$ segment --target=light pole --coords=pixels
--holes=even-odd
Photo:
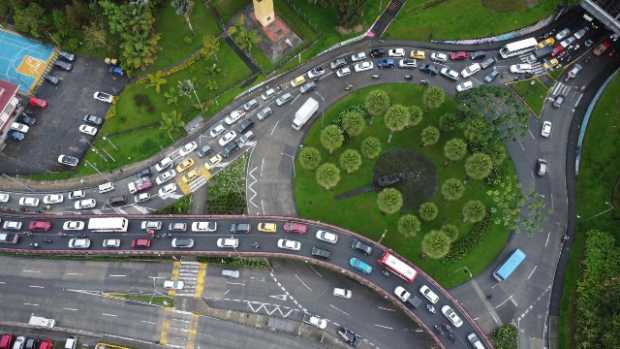
[[[586,221],[597,217],[607,213],[613,210],[614,208],[613,204],[612,206],[608,201],[605,201],[605,204],[609,207],[606,209],[601,211],[590,217],[584,220]],[[577,218],[580,218],[579,214],[578,216],[577,214]]]
[[[118,150],[118,147],[113,143],[111,139],[105,136],[102,137],[103,140],[108,142],[115,150]]]

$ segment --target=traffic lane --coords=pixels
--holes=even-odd
[[[261,245],[260,252],[283,252],[275,246],[274,237],[270,237],[271,234],[260,234],[256,233],[248,235],[248,238],[243,239],[240,244],[239,251],[246,251],[253,252],[252,241],[258,241]],[[380,285],[387,292],[391,294],[395,287],[403,283],[402,281],[397,281],[395,277],[385,277],[384,275],[378,276],[376,272],[367,277],[376,284]],[[334,254],[331,263],[339,265],[342,271],[346,270],[350,270],[347,263],[350,256],[350,252],[345,255]],[[160,249],[165,250],[169,249],[169,238],[154,239],[154,250]],[[312,223],[311,233],[297,236],[293,238],[304,241],[315,243],[315,240],[310,238],[318,228]],[[465,336],[474,330],[466,324],[455,331],[458,336]],[[302,243],[301,253],[295,253],[299,255],[310,255],[311,247],[311,243]],[[213,246],[218,236],[205,236],[201,239],[209,240],[205,245]],[[349,235],[341,234],[342,243],[349,246],[353,238]],[[417,310],[416,313],[424,321],[435,320],[429,318],[426,312]],[[225,227],[229,225],[223,222],[231,222],[226,221],[221,217],[216,217],[219,223],[219,228]],[[377,265],[375,259],[365,259],[369,264],[374,266],[376,271]],[[250,223],[255,226],[257,222],[266,219],[249,218]],[[168,217],[161,217],[165,224],[172,219]],[[232,251],[226,254],[230,256],[236,256],[238,252]],[[422,282],[423,277],[418,277],[414,283],[418,282]],[[374,252],[374,257],[377,258],[380,256],[380,252]],[[274,219],[280,223],[288,220]],[[437,292],[445,295],[444,291],[442,290]],[[373,241],[371,244],[376,248],[376,244]],[[452,309],[458,310],[452,304]],[[342,231],[334,227],[335,231]],[[131,234],[121,234],[124,235],[131,236]],[[124,251],[118,251],[120,254]],[[109,234],[100,234],[103,235],[111,235]],[[97,239],[102,239],[97,236]],[[188,234],[192,236],[193,234]],[[449,345],[449,343],[444,344]]]

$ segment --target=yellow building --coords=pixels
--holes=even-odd
[[[273,0],[253,0],[255,17],[263,27],[265,27],[272,23],[275,19]]]

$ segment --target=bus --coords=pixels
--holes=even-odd
[[[102,217],[100,218],[90,218],[88,222],[88,230],[95,232],[127,232],[129,223],[128,219],[124,217]]]
[[[383,256],[377,262],[382,265],[387,269],[409,283],[413,282],[418,272],[411,266],[388,252],[385,252]]]
[[[528,38],[518,41],[509,43],[502,47],[499,51],[501,57],[505,59],[525,53],[529,52],[537,48],[538,41],[534,38]]]
[[[516,249],[507,259],[493,274],[493,278],[499,282],[507,279],[519,266],[526,258],[526,254],[520,249]]]

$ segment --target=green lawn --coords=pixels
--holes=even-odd
[[[510,1],[502,0],[447,0],[430,7],[426,5],[433,2],[426,0],[408,0],[386,33],[385,38],[417,40],[421,41],[477,38],[495,35],[508,32],[531,24],[551,14],[561,0],[540,0],[536,6],[528,9],[524,4],[526,0],[514,0]]]
[[[480,199],[490,208],[492,203],[484,193],[486,189],[483,181],[467,181],[466,192],[462,200],[448,201],[443,198],[438,189],[430,200],[439,205],[439,215],[432,223],[422,223],[422,232],[412,241],[406,239],[397,232],[396,225],[399,215],[384,215],[377,209],[375,192],[366,193],[344,200],[335,200],[334,195],[371,184],[372,172],[375,162],[364,158],[363,166],[351,176],[341,171],[342,179],[336,188],[331,191],[324,190],[316,183],[314,172],[303,169],[297,160],[294,188],[297,208],[300,216],[330,223],[350,229],[377,241],[385,230],[388,230],[383,243],[410,259],[446,287],[453,287],[467,280],[467,274],[462,271],[465,265],[475,274],[482,272],[487,265],[495,259],[505,244],[509,236],[509,232],[500,227],[492,225],[480,242],[464,259],[459,261],[443,260],[437,261],[421,257],[420,245],[423,234],[431,229],[437,229],[447,223],[458,225],[462,237],[470,231],[472,225],[463,223],[461,219],[462,204],[469,199]],[[437,120],[440,115],[455,110],[455,102],[450,98],[437,110],[425,114],[424,119],[420,125],[395,134],[390,144],[386,143],[389,133],[385,126],[382,118],[377,117],[361,136],[353,138],[331,156],[320,146],[319,137],[322,126],[330,124],[340,112],[354,105],[362,105],[366,94],[377,87],[370,87],[356,92],[333,105],[320,120],[316,120],[306,136],[304,144],[321,149],[323,162],[328,161],[338,164],[338,157],[342,150],[350,148],[359,149],[360,141],[371,134],[382,140],[383,149],[413,149],[429,158],[436,166],[439,186],[445,179],[453,177],[464,179],[463,161],[444,165],[443,146],[446,140],[460,135],[460,131],[442,133],[440,140],[434,147],[421,148],[419,141],[419,133],[424,127],[437,124]],[[407,105],[421,105],[422,88],[416,85],[389,84],[381,87],[390,94],[392,102]],[[515,181],[514,170],[510,161],[505,161],[502,171]]]
[[[157,14],[156,31],[162,36],[159,43],[160,51],[156,60],[148,69],[149,72],[176,65],[188,57],[202,46],[202,39],[205,34],[218,35],[219,29],[215,18],[201,2],[196,2],[191,14],[191,22],[194,33],[191,32],[184,17],[177,15],[174,8],[168,4],[161,5],[161,11]]]
[[[164,307],[174,307],[174,298],[167,296],[163,296],[134,294],[118,293],[115,292],[111,293],[107,293],[106,295],[111,298],[127,300],[128,301],[140,302],[149,304],[158,305]]]
[[[250,0],[215,0],[210,3],[215,7],[222,18],[225,24],[235,15],[240,12],[243,8],[251,4],[253,2]]]
[[[548,88],[541,82],[537,79],[528,80],[520,81],[516,83],[510,85],[525,101],[529,106],[536,114],[538,116],[542,110],[544,103],[544,101],[548,91]]]
[[[603,97],[599,101],[591,117],[583,144],[579,172],[577,179],[576,190],[577,214],[577,235],[570,253],[569,263],[565,276],[564,290],[562,294],[560,320],[560,348],[574,348],[575,344],[571,342],[571,336],[574,332],[573,321],[579,314],[575,313],[576,294],[577,282],[582,279],[583,268],[581,264],[585,247],[585,234],[588,230],[597,229],[612,233],[619,240],[618,221],[620,215],[618,195],[612,196],[620,171],[620,139],[616,136],[620,125],[620,75],[616,77],[608,86]],[[612,202],[614,202],[616,209],[608,211]]]

